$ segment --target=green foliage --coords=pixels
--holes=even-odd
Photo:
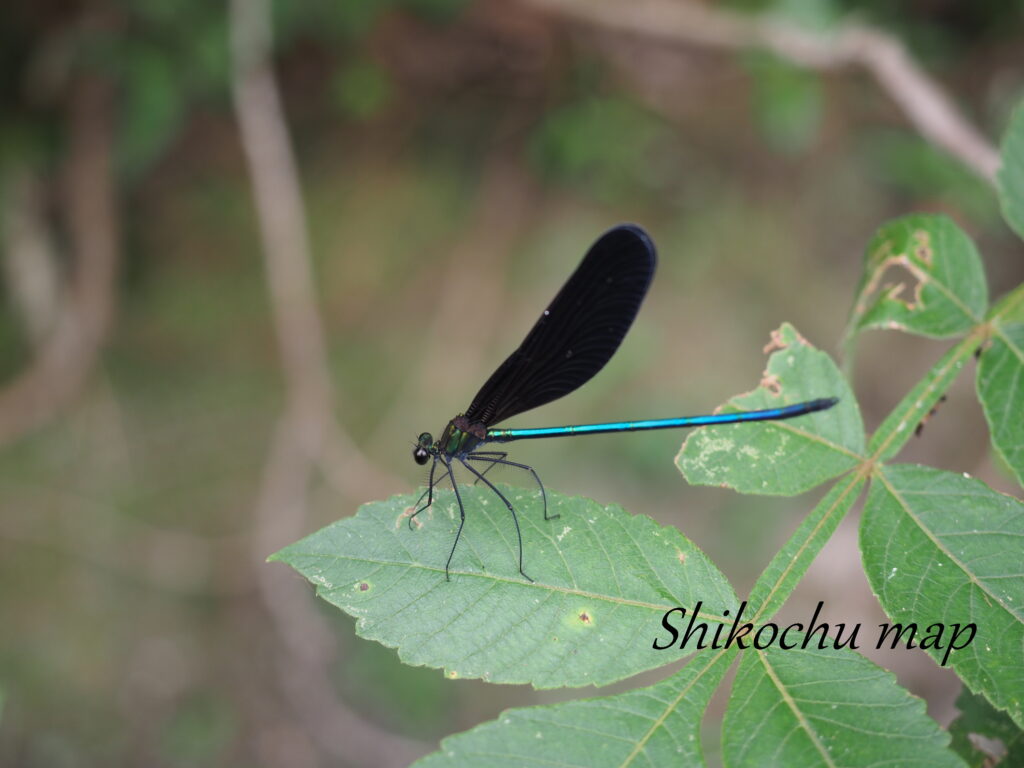
[[[853,506],[865,484],[864,478],[852,472],[834,485],[770,562],[752,588],[749,599],[750,604],[766,616],[774,614],[785,602],[821,549],[835,531],[843,517]]]
[[[59,53],[84,70],[102,71],[117,90],[117,165],[128,178],[137,178],[155,163],[184,128],[190,113],[198,104],[229,101],[230,65],[227,5],[203,0],[145,0],[116,0],[117,9],[110,14],[116,22],[79,26],[72,13],[66,22],[69,51]],[[384,13],[398,8],[434,23],[451,23],[466,6],[466,0],[361,0],[357,2],[335,2],[331,0],[274,3],[274,44],[282,49],[301,39],[316,42],[332,50],[359,53],[367,36]],[[340,70],[335,91],[342,108],[359,119],[370,116],[385,104],[390,94],[388,79],[380,69],[364,64]],[[31,57],[11,56],[4,70],[17,85],[38,78],[29,65]],[[25,134],[37,142],[48,126],[31,103],[25,110]],[[36,52],[35,58],[55,55],[51,52]],[[19,30],[16,24],[10,36],[17,37]]]
[[[945,748],[951,738],[926,716],[924,704],[897,684],[894,676],[853,651],[842,649],[819,649],[811,643],[806,650],[798,647],[787,650],[772,646],[763,651],[745,653],[738,670],[723,725],[723,753],[729,766],[834,766],[839,765],[962,766],[962,762]]]
[[[646,765],[695,765],[703,763],[700,736],[700,725],[703,712],[734,657],[734,652],[704,652],[696,655],[687,666],[662,683],[622,694],[544,707],[534,707],[507,711],[496,720],[442,741],[441,750],[415,763],[416,768],[436,768],[440,766],[511,768],[558,765],[585,768],[626,765],[639,758]]]
[[[747,57],[747,67],[753,78],[753,104],[754,116],[766,139],[772,147],[786,153],[798,153],[808,148],[818,132],[822,111],[822,90],[819,77],[816,73],[796,66],[769,53],[756,53]]]
[[[764,138],[773,149],[786,154],[797,154],[808,149],[818,134],[823,114],[823,90],[820,76],[812,70],[798,66],[767,51],[753,51],[742,59],[751,77],[753,116]],[[768,17],[777,18],[783,23],[821,34],[825,34],[840,21],[840,10],[834,0],[747,0],[743,5]]]
[[[806,491],[852,468],[861,460],[864,449],[864,431],[856,401],[840,372],[828,355],[812,348],[788,323],[773,335],[773,345],[781,350],[771,356],[762,386],[750,393],[733,398],[721,411],[728,412],[779,407],[828,395],[840,397],[838,406],[800,419],[766,423],[753,434],[736,424],[707,427],[693,432],[685,442],[675,462],[690,484],[727,485],[742,493],[793,495]]]
[[[1018,482],[1024,485],[1024,419],[1017,418],[1024,410],[1024,310],[1024,292],[1018,289],[1004,300],[991,314],[991,333],[987,347],[981,357],[976,383],[978,395],[982,403],[995,448],[1017,478]]]
[[[865,133],[862,144],[863,154],[881,182],[902,190],[918,199],[939,200],[954,207],[972,220],[987,225],[993,225],[999,218],[998,202],[993,199],[990,186],[960,162],[916,134],[892,129]]]
[[[950,664],[971,689],[982,694],[1024,727],[1024,666],[1021,662],[1021,649],[1024,645],[1024,580],[1021,575],[1020,541],[1024,536],[1024,503],[996,492],[977,480],[927,467],[890,464],[877,472],[867,499],[861,529],[861,548],[867,576],[887,615],[900,624],[917,623],[917,644],[929,625],[941,621],[949,633],[961,631],[966,639],[968,622],[977,625],[978,641],[949,655],[949,636],[942,638],[942,647],[925,649],[939,663]]]
[[[356,61],[340,71],[334,83],[334,91],[339,104],[345,112],[359,119],[365,119],[373,116],[385,106],[391,95],[391,83],[386,71],[371,61]]]
[[[971,768],[990,768],[994,760],[1000,760],[1002,765],[1009,766],[1024,765],[1024,731],[1017,727],[1010,718],[990,705],[984,697],[973,695],[964,688],[955,705],[962,714],[951,725],[949,730],[953,737],[951,747],[963,758]]]
[[[458,524],[458,510],[452,491],[439,493],[421,526],[406,525],[416,494],[363,505],[355,516],[340,521],[279,552],[274,558],[288,563],[317,586],[318,594],[357,618],[357,633],[396,648],[406,663],[444,668],[450,678],[480,678],[499,683],[530,683],[539,688],[607,684],[681,656],[682,652],[654,651],[641,629],[657,627],[666,609],[703,601],[705,620],[725,623],[723,611],[735,612],[738,602],[726,579],[697,547],[674,528],[662,528],[648,518],[586,500],[549,493],[549,512],[562,518],[545,523],[538,493],[503,488],[519,513],[527,571],[537,582],[529,584],[518,572],[516,535],[508,511],[485,486],[462,490],[463,501],[471,511],[450,568],[452,589],[459,589],[459,601],[438,585]]]
[[[697,652],[684,668],[655,686],[585,701],[516,710],[445,742],[420,765],[703,765],[699,725],[712,692],[737,654],[743,656],[728,702],[721,747],[728,765],[875,766],[980,764],[968,732],[995,735],[1012,756],[1019,753],[1024,722],[1024,578],[1020,570],[1024,504],[968,477],[927,467],[886,463],[906,444],[976,352],[981,355],[976,382],[995,448],[1020,479],[1022,472],[1024,284],[990,308],[982,264],[973,242],[946,216],[913,215],[883,225],[868,246],[846,336],[849,349],[862,331],[879,327],[956,341],[868,437],[856,401],[833,362],[786,324],[774,334],[767,369],[759,389],[729,401],[727,408],[754,408],[831,395],[842,397],[836,408],[793,421],[706,428],[690,434],[676,461],[689,480],[751,493],[793,495],[839,476],[759,576],[741,610],[753,633],[767,627],[864,489],[868,488],[860,534],[864,569],[890,623],[861,629],[861,644],[912,643],[955,672],[982,701],[966,699],[953,744],[894,678],[847,647],[748,647],[672,642],[670,651],[647,650],[651,639],[666,638],[659,621],[668,607],[700,608],[699,619],[721,630],[738,623],[739,601],[721,571],[680,533],[616,508],[549,493],[557,521],[543,522],[535,492],[507,492],[519,511],[531,584],[517,574],[515,538],[506,509],[488,492],[466,487],[467,522],[448,584],[442,567],[457,521],[451,492],[440,493],[418,531],[407,530],[413,495],[375,503],[275,555],[304,574],[323,597],[357,618],[357,632],[391,646],[409,663],[447,668],[450,675],[547,687],[607,683]],[[1024,182],[1008,161],[1000,181],[1003,194]],[[882,285],[898,269],[905,286]]]
[[[156,46],[138,45],[125,52],[122,58],[128,62],[124,77],[120,133],[118,145],[119,159],[122,167],[131,172],[137,172],[154,159],[176,133],[185,114],[185,95],[179,84],[177,66]]]
[[[132,33],[103,32],[83,38],[81,58],[85,64],[103,70],[119,89],[117,159],[120,169],[130,176],[137,176],[159,157],[185,124],[188,111],[195,103],[216,98],[226,99],[229,83],[229,66],[227,22],[224,7],[195,0],[175,3],[156,0],[140,3],[122,1],[123,23]]]
[[[859,331],[870,328],[898,329],[941,339],[961,334],[981,322],[987,303],[987,288],[980,258],[972,241],[948,217],[933,215],[911,215],[889,222],[878,231],[867,249],[865,266],[848,329],[848,338]],[[884,283],[895,275],[898,282]]]
[[[672,142],[669,130],[661,119],[624,98],[605,98],[591,97],[562,106],[548,114],[533,140],[532,153],[534,161],[545,175],[587,188],[589,192],[599,199],[611,200],[623,198],[638,190],[661,186],[666,182],[665,161],[673,154],[665,149]]]
[[[1023,239],[1024,237],[1024,103],[1015,109],[1005,135],[1002,147],[1002,166],[997,174],[999,197],[1006,220]]]

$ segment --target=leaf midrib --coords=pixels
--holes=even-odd
[[[449,569],[448,574],[475,578],[527,588],[539,589],[548,592],[555,592],[571,596],[582,597],[604,601],[613,604],[652,609],[663,613],[669,609],[677,607],[687,607],[665,604],[659,604],[602,594],[580,589],[574,589],[536,582],[532,583],[519,580],[475,572]],[[296,553],[303,557],[339,560],[385,566],[401,567],[407,570],[414,569],[441,574],[445,572],[442,568],[416,563],[356,557],[347,555],[339,556],[333,553]],[[724,624],[732,623],[725,617],[699,612],[697,618]],[[344,589],[342,586],[330,587],[314,582],[318,589],[329,592]]]
[[[914,512],[903,496],[892,484],[884,471],[875,472],[874,477],[883,484],[902,509],[909,519],[913,521],[938,550],[960,569],[963,574],[984,594],[990,598],[1018,623],[1021,621],[1015,612],[1005,604],[1005,600],[993,592],[954,554],[943,543],[923,522]]]

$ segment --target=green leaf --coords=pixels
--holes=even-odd
[[[734,657],[736,651],[705,651],[697,654],[688,665],[667,680],[653,686],[617,695],[549,706],[515,709],[504,712],[496,720],[442,741],[441,750],[416,763],[414,768],[439,768],[446,766],[526,768],[530,766],[553,766],[595,768],[630,765],[645,766],[689,766],[704,765],[700,739],[700,726],[703,712]]]
[[[817,649],[812,641],[811,648],[785,650],[773,645],[763,651],[747,650],[737,674],[723,724],[723,761],[733,768],[744,766],[819,766],[852,768],[856,766],[963,766],[957,756],[945,748],[950,738],[925,713],[925,703],[897,685],[894,676],[851,650]]]
[[[906,628],[916,624],[915,648],[940,628],[939,647],[925,649],[939,664],[950,664],[973,691],[982,693],[996,706],[1007,711],[1018,724],[1024,723],[1024,574],[1020,547],[1024,536],[1024,504],[1014,498],[997,493],[979,481],[924,466],[892,465],[878,468],[865,505],[861,529],[861,548],[866,572],[873,589],[890,619]],[[971,640],[969,624],[976,626],[976,635]],[[891,632],[884,643],[891,647],[894,638]]]
[[[866,250],[865,266],[847,331],[848,340],[859,331],[870,328],[898,329],[934,338],[945,338],[966,332],[981,321],[987,306],[987,288],[981,262],[973,241],[947,216],[917,214],[890,221],[879,229]]]
[[[978,336],[971,335],[957,344],[941,358],[888,415],[869,440],[868,451],[875,461],[884,461],[897,454],[936,405],[962,370],[965,363],[979,347]]]
[[[953,739],[951,747],[966,760],[970,768],[988,768],[993,765],[1014,766],[1024,765],[1024,732],[1005,714],[995,709],[983,697],[971,694],[965,687],[955,704],[962,714],[948,727]]]
[[[977,393],[982,404],[995,449],[1014,473],[1019,483],[1024,485],[1024,286],[1020,286],[992,312],[990,342],[980,355],[976,383]]]
[[[753,392],[733,398],[719,411],[728,412],[778,407],[821,397],[838,396],[841,402],[829,410],[787,420],[703,427],[690,433],[676,459],[677,465],[690,484],[723,485],[741,492],[771,495],[796,495],[852,468],[861,461],[864,448],[864,430],[856,401],[842,375],[828,355],[811,347],[790,324],[784,324],[772,337],[772,354],[761,386]]]
[[[272,556],[286,562],[316,585],[318,594],[357,619],[357,634],[395,648],[405,663],[445,668],[449,677],[482,678],[491,682],[530,683],[539,688],[606,684],[667,663],[685,654],[678,649],[659,651],[652,649],[664,612],[679,605],[691,610],[700,600],[702,621],[724,623],[723,610],[735,611],[738,602],[728,582],[700,550],[674,528],[663,528],[645,516],[632,516],[620,508],[548,492],[549,510],[561,518],[545,522],[538,492],[499,486],[516,508],[522,530],[525,571],[537,581],[529,583],[518,574],[516,531],[508,511],[490,489],[467,485],[460,489],[466,507],[466,524],[451,564],[451,582],[446,582],[444,565],[458,526],[459,512],[451,491],[436,495],[433,507],[419,515],[422,527],[410,531],[406,518],[417,496],[409,495],[363,505],[355,517],[339,521]]]
[[[759,619],[766,619],[772,616],[785,602],[859,496],[866,481],[858,472],[847,476],[836,483],[803,521],[791,537],[772,559],[753,587],[748,601],[751,609]]]
[[[1002,165],[997,174],[998,192],[1004,216],[1006,220],[1019,236],[1024,237],[1024,103],[1020,103],[1014,111],[1003,139],[1001,150]]]
[[[530,149],[531,159],[545,176],[578,186],[585,194],[606,200],[632,199],[639,191],[664,188],[674,183],[676,140],[663,119],[625,98],[609,97],[591,97],[566,104],[548,112],[532,136]]]

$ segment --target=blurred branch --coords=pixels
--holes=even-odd
[[[286,386],[286,416],[298,427],[293,435],[313,463],[323,463],[325,454],[345,456],[342,466],[323,468],[342,483],[346,490],[356,492],[397,482],[368,461],[335,422],[324,329],[318,312],[301,190],[277,88],[267,62],[270,40],[269,20],[263,18],[264,0],[232,4],[232,40],[234,63],[233,91],[243,146],[249,166],[262,240],[275,330]]]
[[[828,34],[811,32],[773,18],[737,13],[687,0],[642,0],[628,3],[617,0],[525,0],[531,4],[572,19],[669,42],[732,50],[762,48],[799,66],[824,71],[859,67],[870,73],[921,135],[959,160],[991,184],[1000,163],[998,150],[959,112],[941,86],[916,63],[899,40],[882,31],[862,25],[844,24]]]
[[[84,78],[71,89],[68,124],[69,147],[63,182],[64,204],[68,217],[68,230],[75,257],[65,294],[49,335],[41,343],[29,368],[0,390],[0,445],[11,442],[47,421],[76,397],[95,365],[114,314],[116,273],[119,256],[118,239],[119,226],[112,161],[113,133],[111,99],[106,83],[96,78]]]
[[[56,244],[44,211],[45,183],[26,162],[24,166],[6,174],[2,182],[4,195],[0,205],[0,214],[3,218],[0,233],[3,239],[3,274],[13,304],[19,312],[33,349],[39,349],[52,330],[60,301],[60,279]]]
[[[315,467],[327,456],[334,457],[330,469],[349,491],[388,481],[383,474],[362,457],[334,421],[324,331],[317,307],[300,185],[277,87],[270,66],[271,38],[269,0],[232,0],[230,7],[231,42],[233,62],[232,87],[243,147],[248,162],[262,239],[274,323],[286,386],[286,406],[275,431],[265,469],[257,507],[255,546],[258,560],[304,533],[309,484]],[[336,759],[375,766],[405,765],[428,748],[380,729],[349,708],[335,694],[329,672],[336,645],[308,597],[307,586],[273,569],[256,567],[262,597],[288,654],[277,665],[284,695],[322,749]]]

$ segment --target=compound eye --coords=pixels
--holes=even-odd
[[[420,465],[423,465],[429,460],[429,452],[421,446],[417,446],[413,451],[413,457],[415,462]]]

